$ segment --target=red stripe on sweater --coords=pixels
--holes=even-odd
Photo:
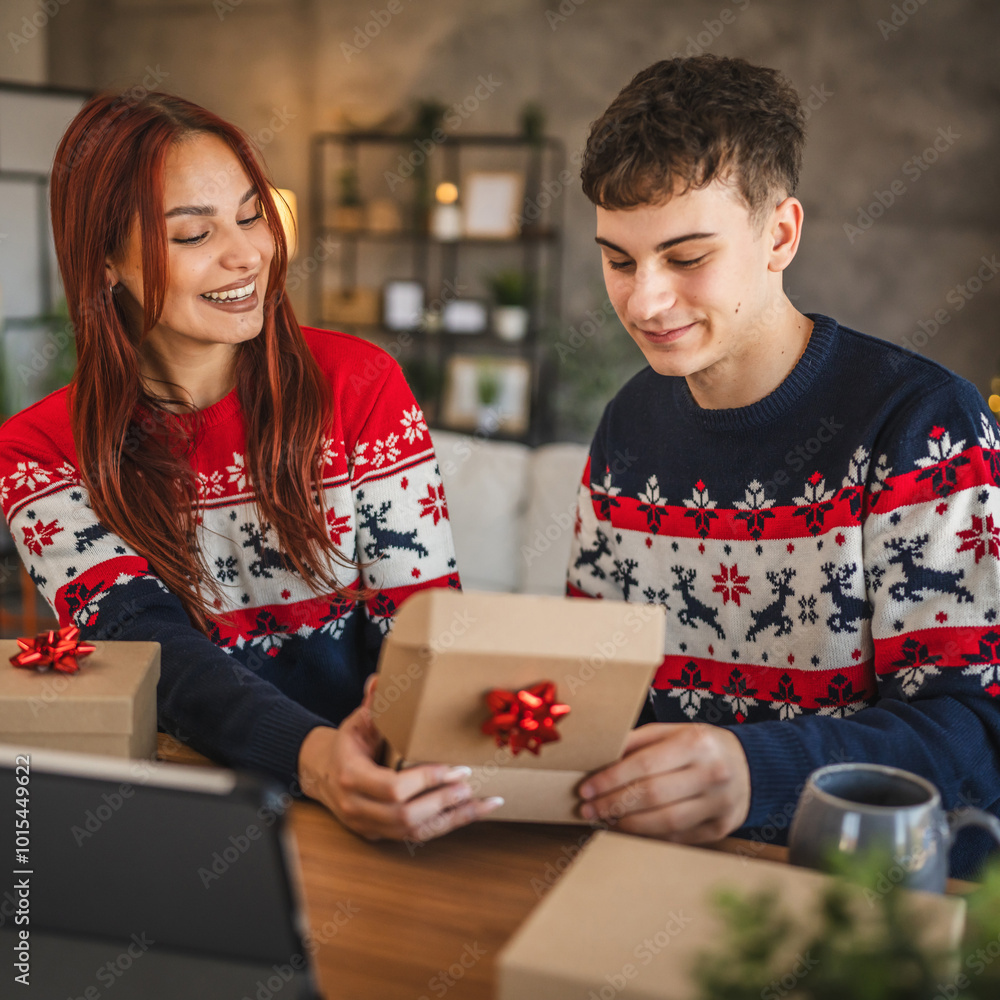
[[[983,449],[977,446],[966,450],[957,457],[969,459],[964,464],[952,465],[950,480],[946,474],[948,462],[886,479],[886,489],[876,493],[865,492],[858,514],[851,509],[858,504],[857,488],[838,489],[833,497],[821,504],[775,506],[754,511],[723,507],[701,508],[673,504],[651,505],[624,495],[610,497],[598,490],[592,491],[592,503],[597,520],[607,522],[601,507],[608,507],[611,522],[615,527],[678,538],[708,538],[732,540],[789,539],[817,536],[838,528],[855,526],[872,513],[888,513],[898,508],[923,503],[948,503],[948,498],[963,491],[993,485],[993,478]]]
[[[754,701],[767,702],[788,702],[790,698],[779,693],[784,676],[794,685],[794,695],[803,709],[816,709],[825,704],[841,704],[836,699],[836,691],[845,687],[844,679],[850,683],[851,694],[847,701],[852,703],[871,699],[878,694],[872,660],[832,669],[807,669],[791,667],[773,667],[752,663],[740,663],[673,655],[666,655],[653,680],[653,687],[660,690],[702,689],[721,695],[737,693]],[[699,683],[683,683],[682,674],[686,667],[692,677],[696,670],[700,672]],[[733,687],[741,678],[743,691]]]
[[[966,449],[959,455],[930,467],[890,477],[885,481],[891,489],[866,494],[864,516],[874,513],[882,514],[890,512],[900,507],[921,503],[947,501],[948,497],[965,490],[995,485],[990,468],[987,450],[977,445]],[[969,460],[961,464],[955,462],[964,458]]]
[[[774,538],[789,539],[822,534],[836,528],[855,526],[860,523],[859,518],[852,513],[849,498],[839,499],[835,497],[825,504],[775,507],[759,511],[745,511],[722,508],[689,508],[675,505],[665,506],[644,504],[639,500],[623,496],[611,497],[611,522],[615,527],[678,538],[724,538],[728,540],[750,540]],[[598,500],[594,509],[600,519]],[[815,525],[816,531],[810,531],[810,524]]]
[[[1000,657],[992,654],[990,650],[1000,650],[1000,623],[994,626],[982,627],[943,627],[911,631],[884,639],[875,640],[876,658],[876,671],[880,674],[888,674],[921,663],[938,668],[955,667],[965,668],[972,662],[1000,663]],[[927,661],[934,657],[939,658],[934,662]]]

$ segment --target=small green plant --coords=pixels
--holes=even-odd
[[[539,144],[543,140],[546,121],[545,111],[540,103],[536,101],[529,101],[524,104],[520,113],[521,134],[525,141],[534,144]]]
[[[486,407],[493,406],[499,400],[501,388],[500,378],[492,367],[484,366],[479,370],[477,378],[477,397],[481,406]]]
[[[858,893],[852,892],[849,883],[871,888],[893,862],[880,855],[830,861],[838,875],[823,896],[820,928],[798,948],[792,968],[780,949],[794,923],[773,892],[746,896],[729,890],[716,897],[727,933],[721,951],[699,955],[694,972],[702,1000],[871,1000],[997,1000],[1000,989],[1000,863],[992,863],[980,888],[967,897],[968,911],[965,936],[959,953],[935,952],[918,947],[919,933],[899,891],[864,894],[872,908],[859,920]]]
[[[339,173],[339,205],[343,207],[359,207],[363,204],[357,172],[351,167],[345,167]]]
[[[497,272],[487,277],[486,282],[495,303],[500,306],[524,306],[528,305],[529,291],[528,283],[522,271],[511,269]]]

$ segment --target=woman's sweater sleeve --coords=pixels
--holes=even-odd
[[[0,430],[0,501],[19,553],[34,582],[57,615],[60,626],[77,625],[84,639],[155,641],[161,645],[161,674],[157,691],[158,725],[180,740],[226,765],[262,771],[288,784],[296,774],[298,753],[305,735],[315,726],[329,724],[242,665],[193,627],[179,600],[152,571],[147,561],[96,519],[78,471],[63,453],[27,419],[13,419]]]

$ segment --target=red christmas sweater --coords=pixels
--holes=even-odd
[[[358,704],[394,611],[410,593],[426,587],[459,585],[444,492],[428,428],[396,362],[382,350],[348,335],[304,328],[305,338],[332,388],[334,418],[323,444],[323,483],[330,536],[344,554],[369,564],[364,581],[377,592],[366,605],[313,594],[300,576],[287,567],[271,527],[260,519],[246,467],[245,425],[236,390],[201,413],[204,431],[192,458],[198,481],[201,542],[208,567],[225,596],[208,638],[192,627],[179,601],[157,577],[146,560],[96,520],[82,484],[70,427],[67,389],[59,390],[5,422],[0,430],[0,502],[25,566],[63,625],[78,624],[82,637],[161,642],[161,677],[157,693],[159,726],[224,764],[259,769],[287,781],[294,775],[301,741],[313,726],[340,722]]]
[[[775,392],[749,407],[715,411],[698,408],[682,378],[667,378],[646,368],[625,386],[604,412],[583,478],[567,587],[571,595],[664,604],[668,623],[663,662],[655,678],[644,720],[727,725],[740,738],[751,769],[752,800],[747,827],[780,841],[809,771],[831,762],[865,759],[922,773],[941,789],[945,806],[974,805],[1000,814],[1000,439],[995,421],[975,387],[928,360],[815,315],[810,343],[795,369]],[[963,833],[953,857],[957,871],[970,872],[992,843],[975,833]]]

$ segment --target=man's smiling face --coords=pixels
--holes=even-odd
[[[761,320],[775,289],[771,263],[774,240],[768,224],[756,227],[747,207],[730,184],[717,180],[700,189],[692,189],[658,204],[619,210],[597,209],[597,242],[601,245],[606,286],[617,315],[656,373],[673,376],[732,375],[732,368],[753,363],[754,350],[763,335]]]

